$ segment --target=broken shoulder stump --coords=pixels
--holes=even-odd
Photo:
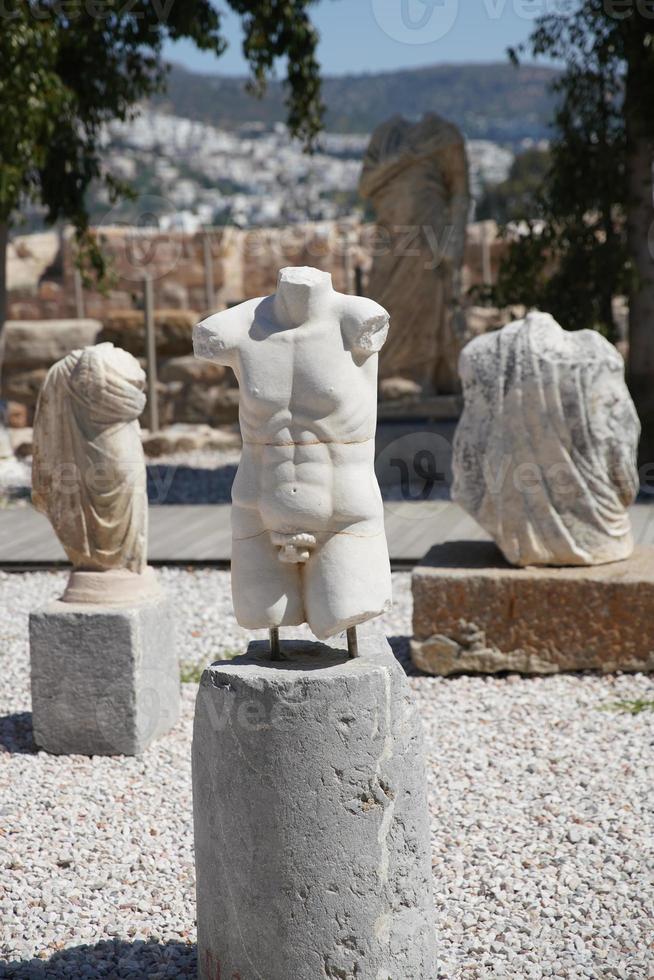
[[[430,674],[447,675],[458,673],[514,671],[529,674],[542,674],[590,669],[602,671],[654,671],[654,549],[638,547],[628,559],[600,565],[569,567],[511,567],[492,542],[460,541],[435,546],[413,572],[412,585],[414,605],[412,656],[415,665]]]
[[[180,678],[175,644],[174,613],[171,600],[162,593],[150,599],[115,606],[57,601],[30,616],[31,683],[34,739],[38,746],[54,754],[110,755],[136,755],[177,723],[180,713]]]
[[[421,728],[403,672],[380,632],[360,629],[358,659],[320,643],[281,640],[282,661],[271,661],[268,643],[251,642],[246,655],[205,669],[197,697],[193,743],[193,774],[199,973],[201,980],[238,976],[252,980],[314,980],[318,977],[359,977],[363,980],[432,980],[435,976],[428,810]]]

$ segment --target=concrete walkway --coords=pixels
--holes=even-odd
[[[230,504],[155,506],[150,508],[150,560],[157,563],[174,562],[229,562],[231,551]],[[411,563],[420,560],[434,544],[458,540],[487,540],[487,535],[457,505],[449,501],[397,502],[386,501],[385,506],[385,521],[392,561]],[[46,518],[29,506],[0,509],[0,565],[38,565],[66,561],[65,555]],[[632,520],[636,542],[642,545],[654,544],[654,505],[636,504],[632,509]]]

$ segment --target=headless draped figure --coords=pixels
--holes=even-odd
[[[308,623],[318,638],[325,638],[380,614],[390,604],[390,572],[383,520],[383,506],[374,471],[376,412],[377,355],[388,331],[388,313],[371,300],[335,293],[329,274],[310,268],[281,269],[276,293],[208,317],[194,329],[195,354],[231,367],[239,380],[243,451],[232,493],[232,591],[237,621],[249,629]]]
[[[625,559],[632,553],[633,545],[628,509],[639,489],[636,459],[640,424],[624,380],[624,363],[616,348],[594,330],[564,331],[548,313],[532,312],[525,318],[471,341],[461,353],[460,368],[466,405],[454,441],[452,497],[493,536],[508,561],[515,565],[592,565]]]
[[[75,569],[88,572],[121,569],[140,574],[146,567],[147,529],[146,474],[138,420],[145,406],[145,375],[135,358],[109,342],[73,352],[50,368],[39,398],[34,426],[33,502],[36,508],[48,517]]]

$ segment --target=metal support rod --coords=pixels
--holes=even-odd
[[[278,661],[282,660],[279,638],[279,628],[275,627],[271,627],[269,631],[270,639],[270,645],[271,659],[274,661]]]
[[[356,626],[353,626],[347,629],[347,638],[348,652],[350,659],[354,659],[359,656]]]
[[[150,275],[146,274],[144,281],[144,304],[146,339],[147,373],[148,401],[149,407],[150,431],[154,433],[159,430],[159,419],[157,387],[156,341],[155,330],[153,281]]]
[[[73,273],[74,281],[74,291],[76,315],[77,318],[84,318],[85,313],[84,310],[83,284],[81,272],[78,268],[75,268]]]
[[[354,279],[355,285],[354,287],[355,295],[360,296],[364,296],[363,279],[363,270],[360,265],[356,265],[354,271]]]
[[[481,242],[482,264],[482,281],[484,286],[492,286],[492,276],[491,253],[487,226],[485,221],[480,222]]]
[[[355,288],[355,284],[353,280],[353,268],[351,246],[351,232],[349,228],[346,228],[343,236],[343,269],[345,286],[344,293],[351,294]]]
[[[206,304],[208,312],[213,312],[215,308],[215,296],[213,266],[213,259],[211,247],[211,233],[205,232],[203,236],[203,248],[204,266],[205,288]]]

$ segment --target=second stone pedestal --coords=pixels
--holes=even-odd
[[[34,738],[37,745],[54,754],[110,755],[136,755],[176,724],[180,713],[180,683],[175,641],[174,618],[171,600],[162,594],[148,601],[116,607],[56,601],[30,616],[31,682]]]
[[[197,697],[193,745],[193,775],[199,970],[201,980],[229,977],[272,980],[315,980],[320,977],[371,980],[433,980],[435,974],[429,825],[421,728],[405,678],[384,637],[376,631],[359,628],[359,659],[347,660],[347,652],[316,643],[282,641],[283,662],[270,661],[267,643],[251,643],[247,655],[205,669]]]
[[[411,645],[414,664],[428,673],[445,676],[458,673],[516,671],[528,674],[543,674],[591,669],[604,672],[654,670],[654,549],[640,548],[627,560],[597,566],[516,568],[509,565],[492,542],[462,541],[435,546],[415,569],[412,577],[414,638]]]

